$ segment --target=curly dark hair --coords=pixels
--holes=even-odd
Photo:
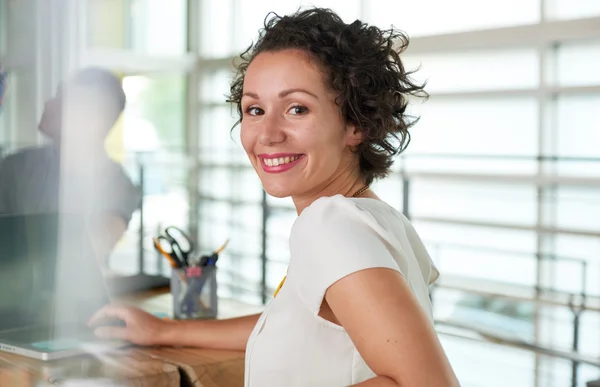
[[[405,70],[399,55],[408,47],[408,37],[397,29],[382,30],[357,20],[348,25],[330,9],[310,8],[285,16],[269,13],[259,34],[259,39],[240,55],[241,61],[231,85],[227,101],[236,104],[239,118],[234,127],[242,121],[243,114],[241,103],[245,75],[249,65],[258,54],[289,49],[299,49],[308,52],[324,72],[328,85],[337,95],[336,101],[345,120],[355,125],[363,134],[363,142],[355,149],[359,156],[360,171],[368,185],[375,179],[389,175],[395,157],[405,150],[410,140],[409,128],[419,119],[407,115],[408,96],[428,97],[423,84],[417,84],[409,77],[413,72]]]

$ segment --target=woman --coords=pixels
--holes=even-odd
[[[395,31],[383,31],[356,21],[348,26],[333,12],[323,9],[310,9],[285,17],[274,16],[266,24],[257,43],[241,56],[244,60],[232,85],[230,101],[236,104],[240,115],[242,144],[267,193],[276,197],[291,197],[299,214],[290,236],[291,258],[287,278],[277,295],[261,315],[218,321],[163,322],[135,308],[107,307],[95,317],[117,317],[126,321],[128,328],[100,328],[99,336],[121,338],[140,344],[183,345],[214,348],[246,350],[246,386],[454,386],[458,383],[434,331],[428,287],[439,275],[417,234],[406,218],[379,199],[369,187],[373,180],[389,174],[393,159],[408,143],[410,120],[405,114],[408,94],[425,95],[421,86],[412,83],[398,56],[407,44],[407,39]]]

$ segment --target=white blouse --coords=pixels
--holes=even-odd
[[[439,274],[414,228],[402,214],[382,201],[366,198],[346,198],[341,195],[319,198],[303,211],[293,225],[290,238],[290,263],[286,281],[276,297],[268,304],[253,330],[246,347],[245,387],[320,387],[350,386],[376,376],[363,360],[344,329],[318,316],[326,289],[340,279],[352,273],[369,268],[390,268],[403,274],[423,309],[433,323],[428,286],[436,280]]]

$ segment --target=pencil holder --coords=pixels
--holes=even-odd
[[[173,298],[173,314],[175,319],[193,319],[216,318],[218,310],[217,292],[216,269],[215,264],[202,267],[189,267],[173,269],[171,277],[171,291]]]

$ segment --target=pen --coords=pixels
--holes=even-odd
[[[199,265],[203,267],[209,265],[215,265],[218,259],[218,257],[219,253],[223,251],[227,245],[229,241],[229,239],[227,239],[224,244],[215,251],[212,255],[208,256],[202,256]]]

